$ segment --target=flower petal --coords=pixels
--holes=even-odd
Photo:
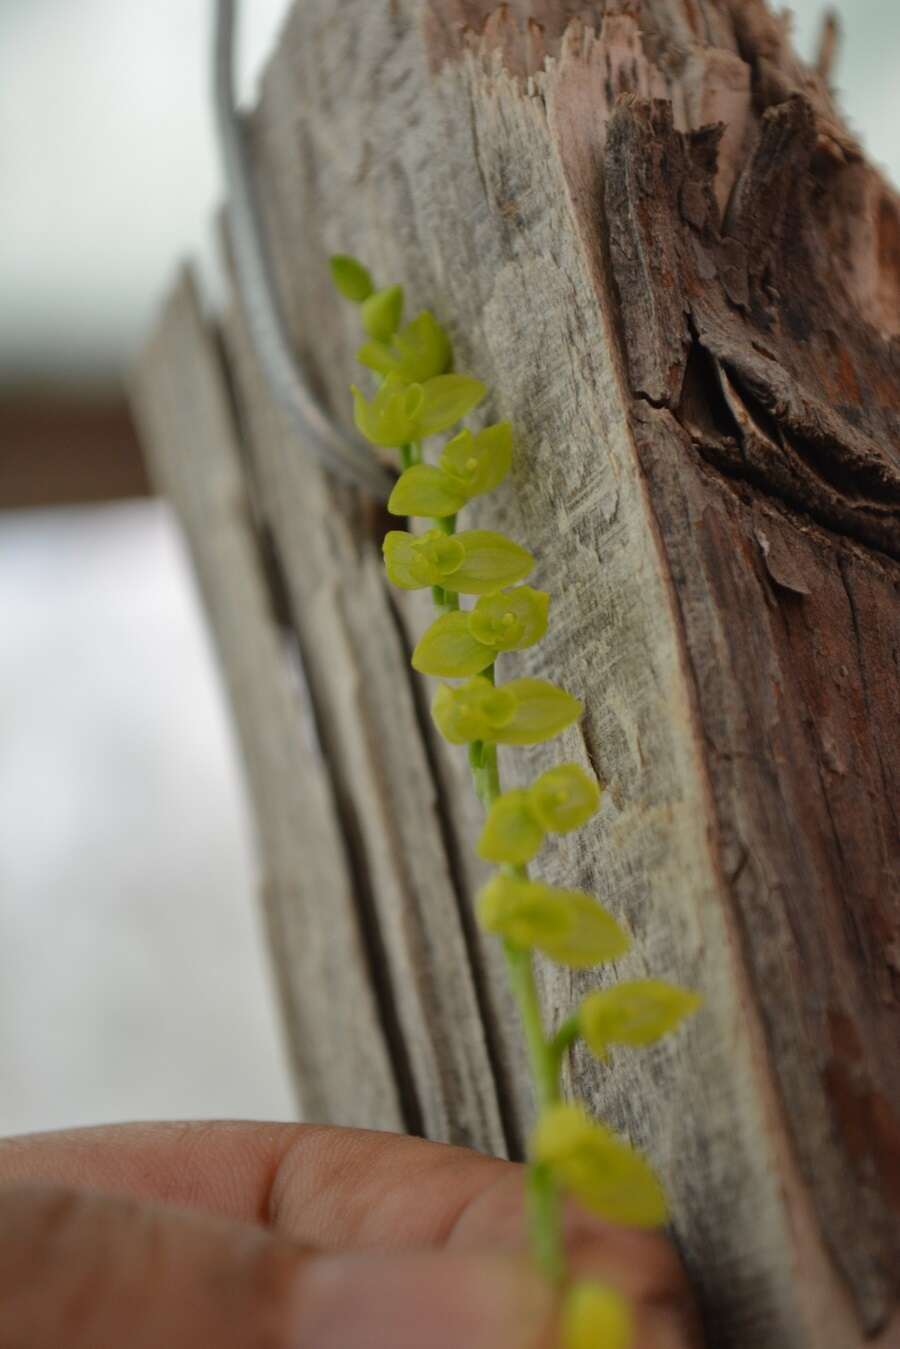
[[[384,376],[395,371],[397,364],[396,360],[388,344],[369,339],[356,351],[356,358],[359,363],[372,370]]]
[[[524,586],[520,586],[513,589],[482,597],[475,606],[471,615],[472,634],[498,651],[521,650],[537,643],[546,633],[550,594]]]
[[[535,814],[548,832],[566,833],[583,825],[599,809],[601,790],[595,778],[575,763],[563,763],[545,772],[529,788],[530,803]]]
[[[361,319],[364,330],[371,339],[381,342],[388,342],[396,332],[401,320],[404,298],[402,286],[394,285],[373,293],[364,300],[361,310]]]
[[[522,678],[506,682],[502,687],[514,697],[516,707],[515,714],[511,721],[499,730],[494,738],[497,743],[523,745],[540,743],[552,738],[579,718],[583,709],[582,703],[571,694],[548,681],[531,678]]]
[[[560,1183],[579,1198],[588,1208],[610,1221],[643,1228],[660,1226],[667,1220],[668,1208],[661,1184],[645,1159],[625,1141],[591,1118],[581,1107],[571,1104],[558,1104],[545,1109],[532,1136],[530,1152],[536,1163],[546,1165]]]
[[[572,1285],[565,1296],[562,1308],[560,1331],[562,1349],[632,1349],[635,1334],[634,1317],[630,1303],[614,1288],[592,1281],[581,1281]]]
[[[449,337],[430,311],[425,310],[397,333],[393,345],[395,356],[395,369],[400,376],[408,381],[424,383],[448,370],[452,360],[452,350]]]
[[[494,863],[515,865],[527,863],[537,854],[543,842],[545,832],[530,809],[527,791],[521,790],[511,790],[501,795],[492,805],[488,813],[477,847],[478,853],[483,859]]]
[[[588,995],[580,1007],[578,1015],[581,1033],[592,1050],[603,1059],[610,1044],[641,1046],[653,1043],[673,1030],[699,1007],[702,999],[694,992],[657,980],[649,979],[619,984]]]
[[[457,535],[449,535],[438,527],[419,535],[406,531],[389,531],[384,540],[383,553],[388,578],[394,585],[404,589],[417,589],[432,585],[445,585],[462,563],[464,558],[464,551]]]
[[[475,435],[465,429],[447,443],[440,457],[440,466],[447,472],[459,477],[466,485],[470,497],[491,491],[501,483],[509,471],[512,454],[512,425],[508,422],[502,422],[484,428]]]
[[[395,515],[440,518],[456,514],[465,503],[466,498],[455,481],[435,466],[424,464],[416,464],[405,470],[396,482],[388,502],[388,511]]]
[[[426,559],[422,557],[417,536],[405,531],[388,531],[383,542],[383,554],[387,575],[392,584],[399,588],[411,590],[419,589],[434,583],[430,578]]]
[[[412,655],[412,666],[422,673],[438,677],[459,678],[478,674],[494,661],[494,651],[472,637],[469,626],[469,614],[458,609],[439,618],[424,632]]]
[[[368,299],[374,289],[372,279],[368,271],[359,261],[348,255],[332,255],[329,261],[332,280],[339,293],[352,302],[361,303]]]
[[[418,425],[417,416],[422,400],[421,385],[407,385],[394,374],[390,374],[371,400],[367,400],[358,388],[352,386],[355,422],[362,435],[374,444],[383,447],[398,447],[418,439]]]
[[[463,545],[465,553],[464,561],[446,587],[456,592],[481,595],[492,593],[523,579],[533,570],[534,560],[529,552],[500,533],[483,530],[468,530],[454,535]]]
[[[441,374],[422,383],[424,398],[419,417],[419,439],[444,431],[460,420],[486,396],[487,388],[482,382],[469,376],[458,374]]]
[[[514,701],[504,688],[496,688],[490,680],[480,675],[469,679],[464,685],[455,688],[445,685],[438,687],[432,702],[432,716],[440,732],[450,743],[463,744],[479,740],[490,740],[496,733],[515,713]]]
[[[575,968],[583,968],[617,959],[630,948],[630,939],[611,914],[589,895],[581,891],[561,889],[538,882],[498,873],[493,876],[478,894],[478,918],[482,927],[503,936],[515,945],[526,948],[534,947],[559,963]]]

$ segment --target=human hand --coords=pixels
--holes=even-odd
[[[230,1123],[188,1123],[88,1129],[0,1141],[0,1346],[9,1349],[317,1349],[553,1349],[557,1301],[526,1255],[521,1168],[468,1151],[387,1134],[313,1126]],[[663,1237],[610,1226],[572,1210],[567,1235],[573,1271],[611,1283],[635,1303],[638,1349],[691,1349],[699,1339],[681,1266]]]

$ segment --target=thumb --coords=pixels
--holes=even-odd
[[[411,1254],[319,1255],[256,1228],[199,1215],[59,1188],[30,1186],[0,1191],[0,1344],[32,1349],[150,1349],[245,1348],[265,1345],[269,1349],[515,1349],[548,1349],[554,1312],[552,1294],[527,1261],[516,1257],[451,1252]]]

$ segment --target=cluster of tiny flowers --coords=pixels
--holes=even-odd
[[[358,305],[365,338],[357,359],[380,378],[371,396],[353,386],[355,425],[372,445],[399,450],[402,469],[387,506],[391,514],[428,520],[425,531],[390,530],[383,543],[388,580],[404,590],[431,588],[438,615],[416,644],[411,663],[422,674],[460,682],[439,684],[430,709],[438,731],[452,744],[468,746],[474,784],[487,812],[477,851],[498,868],[477,896],[480,927],[501,938],[509,961],[528,959],[526,979],[534,980],[530,961],[535,951],[567,967],[584,968],[615,961],[629,951],[631,939],[617,919],[588,894],[530,879],[526,868],[550,834],[565,834],[584,826],[600,807],[602,792],[596,780],[575,763],[562,763],[541,774],[528,788],[501,792],[497,772],[497,745],[531,745],[550,740],[579,719],[581,701],[550,681],[527,677],[495,682],[495,662],[501,653],[529,648],[545,636],[551,596],[524,583],[535,563],[527,549],[496,531],[456,529],[456,515],[471,499],[495,489],[510,472],[514,435],[508,422],[458,431],[425,463],[421,442],[453,430],[488,394],[480,380],[452,371],[452,347],[446,332],[428,310],[403,325],[403,291],[398,285],[376,291],[367,269],[343,254],[331,259],[332,280],[341,294]],[[676,1028],[699,1004],[693,992],[651,978],[619,984],[591,994],[553,1037],[541,1036],[535,1052],[552,1068],[553,1085],[541,1091],[541,1109],[529,1144],[530,1171],[609,1221],[650,1228],[666,1222],[667,1206],[660,1182],[641,1155],[575,1104],[562,1101],[557,1084],[563,1052],[579,1038],[602,1060],[613,1046],[646,1046]],[[626,1349],[634,1337],[630,1305],[612,1289],[579,1281],[567,1290],[562,1316],[564,1349]],[[547,1232],[532,1233],[536,1251],[547,1250]],[[561,1269],[546,1258],[547,1272],[557,1278]]]

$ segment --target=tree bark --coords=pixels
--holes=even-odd
[[[564,756],[589,764],[610,787],[595,826],[541,854],[541,875],[593,891],[632,928],[636,947],[616,975],[655,974],[702,988],[706,1006],[689,1029],[646,1055],[619,1055],[609,1069],[576,1052],[570,1074],[581,1095],[652,1155],[673,1197],[676,1234],[704,1302],[711,1345],[757,1349],[833,1349],[900,1344],[900,894],[897,887],[898,688],[900,211],[835,112],[823,75],[801,65],[762,0],[646,0],[642,7],[540,0],[494,8],[484,0],[308,0],[294,9],[266,75],[252,130],[259,187],[283,305],[298,352],[323,403],[348,433],[356,317],[330,293],[328,254],[354,252],[452,330],[459,365],[490,383],[490,416],[509,416],[518,431],[513,479],[465,517],[525,541],[539,559],[535,582],[555,597],[549,636],[537,649],[505,657],[503,675],[548,674],[585,700],[585,719],[559,741],[501,759],[510,786]],[[274,951],[308,1111],[520,1154],[531,1114],[519,1037],[495,954],[472,924],[474,810],[462,762],[432,734],[423,690],[406,665],[425,605],[388,591],[378,561],[383,513],[328,479],[304,454],[263,385],[237,299],[225,317],[220,348],[182,281],[137,380],[137,405],[150,454],[188,529],[232,691],[260,832]],[[547,1014],[558,1017],[605,975],[540,969]],[[298,736],[298,654],[324,756]],[[196,380],[218,388],[214,431],[194,393]],[[211,464],[230,445],[225,497]],[[264,597],[277,596],[277,641]],[[338,1028],[334,1007],[356,1008]]]

